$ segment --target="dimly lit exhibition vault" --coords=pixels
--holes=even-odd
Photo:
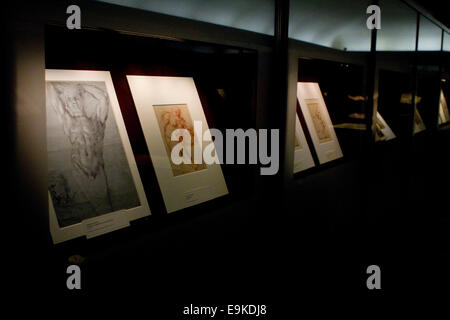
[[[445,287],[449,268],[450,220],[447,207],[450,154],[449,67],[450,30],[437,2],[389,0],[372,1],[290,0],[211,1],[195,0],[110,1],[17,1],[5,7],[2,18],[2,90],[7,184],[4,215],[12,221],[6,225],[12,290],[59,298],[107,293],[145,298],[164,319],[253,318],[282,319],[282,315],[302,314],[289,299],[299,300],[290,293],[324,292],[337,299],[343,291],[371,301],[380,289],[386,297],[404,291]],[[29,288],[26,272],[31,267],[39,284]],[[406,280],[414,274],[418,284]]]

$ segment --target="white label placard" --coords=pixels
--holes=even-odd
[[[129,226],[129,221],[124,211],[118,211],[113,213],[112,213],[98,217],[87,219],[82,221],[82,224],[85,231],[86,237],[87,239],[97,236]]]
[[[336,156],[336,152],[335,150],[331,150],[326,152],[327,159],[332,160],[337,158]]]
[[[204,202],[204,199],[208,199],[209,197],[215,193],[215,187],[213,186],[204,186],[206,187],[202,187],[191,190],[184,193],[186,203]]]

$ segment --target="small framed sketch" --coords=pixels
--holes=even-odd
[[[414,135],[423,131],[426,130],[426,127],[421,116],[417,107],[415,107],[414,116],[414,126],[413,133]]]
[[[376,118],[374,122],[376,135],[375,136],[377,142],[380,141],[388,141],[393,139],[397,137],[396,136],[392,130],[388,125],[381,115],[377,111],[376,116]]]
[[[228,194],[227,188],[220,164],[216,163],[206,164],[202,159],[195,161],[195,145],[200,146],[203,151],[207,145],[215,145],[210,142],[204,142],[204,133],[209,129],[197,90],[193,78],[189,77],[135,76],[129,74],[127,78],[138,115],[163,197],[167,212],[170,213],[188,207]],[[189,163],[183,162],[177,165],[172,158],[172,152],[185,138],[189,138],[188,148],[181,150],[183,158],[190,159]],[[172,141],[172,133],[178,129],[185,129],[188,137],[182,137],[178,140]],[[200,130],[195,126],[195,122],[201,125]],[[216,153],[214,148],[211,153]]]
[[[295,140],[294,159],[294,173],[306,170],[315,166],[314,161],[312,156],[302,127],[299,118],[298,114],[296,114]]]
[[[447,103],[443,90],[441,89],[439,106],[438,125],[440,125],[450,122],[450,116]]]
[[[46,106],[47,128],[49,212],[50,229],[54,244],[82,236],[92,237],[127,226],[130,221],[149,215],[150,211],[123,120],[111,78],[110,73],[105,71],[55,70],[46,70]]]
[[[320,164],[324,163],[343,157],[343,155],[329,115],[320,89],[318,83],[306,82],[299,82],[297,85],[297,97],[315,148]]]
[[[414,108],[414,114],[413,131],[413,135],[414,135],[427,129],[426,128],[426,127],[421,116],[417,107],[418,104],[422,102],[422,97],[416,95],[414,98],[415,105]],[[405,104],[412,105],[413,103],[413,95],[410,93],[403,93],[400,98],[400,102],[401,104]]]

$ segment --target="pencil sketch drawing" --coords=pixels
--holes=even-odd
[[[306,102],[316,133],[320,143],[323,143],[332,140],[331,134],[326,121],[323,114],[318,100],[316,99],[309,99],[311,100],[306,100]]]
[[[163,139],[168,158],[171,159],[171,154],[173,147],[181,141],[172,141],[171,136],[172,132],[177,129],[186,129],[189,131],[191,138],[191,146],[190,150],[194,150],[194,138],[195,140],[193,122],[186,104],[175,104],[173,105],[154,105],[155,112],[160,129],[161,135]],[[184,163],[177,165],[170,160],[173,176],[177,176],[206,169],[206,165],[204,163],[198,164],[194,164],[194,159],[193,154],[189,154],[192,164],[186,164]],[[202,143],[200,140],[198,143]],[[190,151],[186,150],[184,151],[188,152]]]
[[[140,205],[139,200],[111,107],[106,87],[105,82],[73,81],[47,81],[46,86],[47,139],[48,143],[48,186],[55,211],[60,227],[65,227],[80,222],[85,219],[120,210],[132,208]]]

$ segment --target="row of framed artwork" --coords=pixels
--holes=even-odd
[[[47,128],[49,215],[51,233],[54,244],[82,236],[92,237],[128,226],[131,221],[147,216],[151,213],[112,80],[109,71],[62,70],[48,69],[46,73],[46,106]],[[202,136],[209,128],[194,80],[190,77],[139,76],[126,75],[128,84],[167,212],[173,212],[226,195],[228,190],[220,164],[185,164],[175,165],[171,160],[172,150],[178,142],[171,141],[172,132],[177,129],[187,129],[192,137],[191,144],[195,144],[194,121],[202,122]],[[318,83],[300,81],[297,86],[297,95],[303,122],[307,129],[320,164],[344,157]],[[294,173],[316,166],[299,116],[297,112],[295,132]],[[377,140],[392,140],[395,135],[379,113],[376,115]],[[450,119],[446,105],[441,102],[440,118]]]
[[[316,165],[310,148],[313,147],[317,156],[318,164],[323,164],[344,157],[336,134],[334,128],[345,129],[366,130],[366,125],[362,123],[345,123],[333,125],[331,119],[318,83],[308,82],[298,82],[297,87],[297,97],[300,109],[297,112],[296,119],[295,140],[294,163],[294,174],[311,168]],[[376,141],[388,141],[396,138],[396,135],[378,111],[375,116],[373,123]],[[450,116],[445,96],[443,90],[441,90],[439,106],[438,122],[439,126],[450,122]],[[420,96],[415,98],[416,105],[414,115],[414,121],[413,134],[418,134],[426,129],[424,122],[418,110],[417,105],[421,100]],[[400,103],[408,104],[412,104],[412,94],[401,94]],[[308,130],[309,135],[312,143],[309,146],[305,134],[305,129],[300,120],[299,114],[303,115],[304,124]],[[349,97],[355,99],[365,100],[365,97]]]
[[[111,77],[109,71],[53,70],[46,70],[46,106],[47,128],[49,216],[51,236],[55,244],[81,236],[92,237],[128,226],[131,221],[151,214],[148,202],[133,153]],[[193,134],[193,121],[200,121],[204,132],[209,129],[193,79],[189,77],[126,76],[166,208],[167,212],[172,212],[225,195],[228,191],[220,164],[173,165],[170,155],[175,142],[171,141],[171,133],[176,129],[187,129]]]

